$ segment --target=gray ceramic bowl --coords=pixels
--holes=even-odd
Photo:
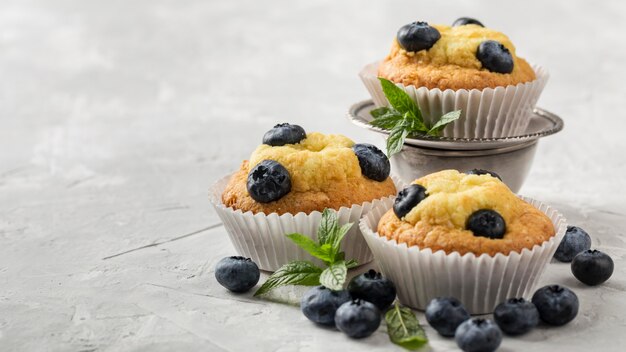
[[[518,192],[531,168],[539,138],[559,132],[563,127],[563,122],[561,118],[547,111],[537,108],[534,112],[527,130],[523,135],[499,138],[485,139],[461,139],[437,137],[413,136],[407,139],[401,152],[391,157],[392,172],[406,182],[410,182],[422,176],[445,169],[455,169],[461,171],[467,171],[473,169],[483,169],[492,171],[499,174],[512,191]],[[348,115],[349,120],[357,125],[379,133],[385,138],[390,132],[368,125],[372,118],[369,112],[375,107],[371,100],[354,104],[350,109]]]

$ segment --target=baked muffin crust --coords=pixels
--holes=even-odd
[[[310,133],[300,143],[274,147],[267,145],[261,145],[254,151],[249,160],[242,163],[239,171],[234,174],[222,195],[222,201],[226,206],[245,211],[282,214],[291,213],[321,211],[325,208],[338,209],[343,206],[348,207],[392,195],[396,193],[395,185],[389,176],[384,182],[378,182],[367,178],[362,175],[358,159],[351,148],[355,142],[342,135],[326,135],[319,133]],[[284,166],[289,172],[292,185],[291,191],[283,197],[270,203],[258,203],[249,194],[246,187],[248,174],[252,168],[263,160],[275,160]]]
[[[405,243],[409,246],[417,246],[421,248],[430,248],[434,251],[442,250],[447,253],[458,252],[462,255],[468,253],[493,255],[500,253],[507,255],[511,252],[520,252],[525,248],[531,249],[535,245],[539,245],[554,236],[555,230],[551,221],[545,214],[519,198],[501,181],[489,175],[467,175],[454,170],[447,170],[428,175],[415,181],[426,188],[429,196],[412,209],[403,219],[399,219],[391,208],[380,220],[378,226],[378,234],[389,239],[394,239],[399,243]],[[506,221],[506,233],[502,239],[493,239],[475,235],[470,231],[465,229],[465,224],[470,214],[481,209],[491,209],[497,211]]]
[[[401,47],[395,38],[390,53],[380,64],[378,70],[378,76],[409,86],[421,87],[457,90],[462,89],[477,89],[492,88],[530,82],[536,78],[534,70],[525,60],[516,56],[515,48],[507,36],[500,32],[476,25],[468,25],[453,27],[442,25],[432,25],[441,33],[441,38],[429,49],[416,52],[408,52]],[[487,40],[493,40],[501,43],[509,50],[514,60],[513,71],[509,74],[491,72],[483,67],[480,61],[475,57],[479,44]]]

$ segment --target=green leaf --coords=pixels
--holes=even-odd
[[[350,269],[355,267],[359,265],[357,261],[353,259],[346,261],[346,265],[347,269]]]
[[[322,245],[329,243],[332,244],[332,238],[338,226],[338,222],[336,214],[334,210],[326,208],[322,213],[322,217],[317,231],[317,236],[319,244]]]
[[[345,236],[352,227],[354,223],[347,223],[342,226],[336,230],[334,237],[335,237],[332,246],[334,253],[338,253],[341,247],[341,242]]]
[[[387,99],[393,108],[399,112],[403,114],[410,112],[412,115],[422,121],[421,113],[417,104],[413,101],[409,95],[400,88],[390,81],[381,77],[379,77],[382,87],[384,93]]]
[[[387,139],[386,146],[388,158],[402,150],[405,140],[409,133],[409,131],[402,125],[398,125],[392,129]]]
[[[347,276],[347,267],[345,261],[340,261],[335,263],[334,263],[323,271],[319,279],[320,284],[330,289],[335,291],[342,290]]]
[[[457,110],[455,111],[449,112],[440,117],[440,119],[433,126],[428,132],[428,135],[438,136],[445,126],[459,119],[461,115],[461,110]]]
[[[388,130],[390,130],[398,124],[402,122],[405,116],[394,110],[375,119],[369,123],[373,126]]]
[[[392,112],[392,110],[388,107],[384,106],[382,107],[376,108],[370,111],[371,116],[375,118],[377,118],[382,117],[382,116]]]
[[[408,113],[406,113],[403,118],[402,124],[404,127],[410,133],[425,133],[429,130],[426,126],[423,121],[412,116]]]
[[[258,290],[253,294],[256,296],[262,295],[275,288],[288,285],[294,285],[315,286],[320,284],[320,276],[323,271],[324,270],[307,261],[295,261],[284,265],[272,274]]]
[[[400,307],[398,303],[396,302],[393,308],[389,309],[385,315],[385,319],[387,326],[387,331],[391,341],[395,344],[409,350],[415,350],[425,345],[428,341],[427,337],[415,315],[408,307]]]
[[[297,245],[311,255],[325,262],[332,262],[331,255],[332,246],[328,245],[321,246],[316,242],[312,239],[307,236],[297,233],[292,233],[292,234],[285,235],[290,239]]]

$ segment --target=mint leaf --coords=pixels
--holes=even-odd
[[[337,217],[335,211],[327,208],[322,212],[322,216],[317,232],[317,236],[319,244],[322,245],[329,243],[332,244],[331,238],[337,229],[338,223]]]
[[[335,231],[334,238],[332,245],[333,251],[336,253],[340,252],[339,251],[341,246],[341,242],[345,236],[352,227],[354,223],[347,223],[342,226]]]
[[[399,124],[391,130],[386,142],[387,155],[390,157],[395,154],[399,152],[402,148],[405,140],[409,133],[403,124]]]
[[[294,285],[315,286],[320,284],[320,276],[323,271],[324,270],[307,261],[295,261],[284,265],[272,274],[258,290],[254,294],[254,296],[262,295],[275,288],[288,285]]]
[[[387,331],[391,341],[395,344],[409,350],[415,350],[426,344],[428,340],[426,335],[415,315],[408,307],[400,307],[398,303],[396,302],[393,308],[388,310],[385,315],[385,319],[387,326]]]
[[[410,96],[400,88],[390,81],[381,77],[379,77],[382,87],[384,93],[391,106],[400,113],[404,114],[408,112],[418,119],[422,120],[421,113],[416,103],[412,100]]]
[[[345,261],[339,261],[331,265],[322,272],[319,279],[320,284],[330,289],[335,291],[342,290],[347,276],[347,267]]]
[[[393,111],[388,107],[384,106],[382,107],[376,108],[370,111],[371,116],[375,118],[378,118],[391,112]]]
[[[389,130],[396,126],[397,124],[402,122],[405,116],[394,110],[386,114],[379,117],[373,119],[370,123],[370,125],[384,129]]]
[[[358,266],[358,262],[356,260],[352,259],[346,262],[346,267],[349,269],[353,268],[357,266]]]
[[[332,262],[331,255],[332,246],[328,245],[321,246],[316,242],[310,238],[304,235],[296,233],[285,235],[297,245],[311,255],[323,261],[328,263]]]
[[[440,118],[432,127],[426,134],[430,135],[438,136],[445,126],[459,119],[461,115],[461,110],[457,110],[455,111],[449,112],[440,117]]]

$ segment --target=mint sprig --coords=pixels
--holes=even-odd
[[[385,319],[387,326],[387,331],[390,339],[393,343],[402,347],[408,350],[415,350],[425,345],[428,341],[427,337],[417,318],[411,309],[406,307],[402,307],[397,303],[385,313]]]
[[[388,156],[395,154],[401,150],[406,138],[412,134],[422,134],[432,136],[439,136],[444,127],[449,124],[460,118],[461,110],[452,111],[445,114],[432,126],[429,127],[424,121],[420,108],[407,93],[390,81],[379,76],[383,92],[392,107],[382,107],[372,110],[370,113],[374,119],[369,124],[390,131],[386,147]]]
[[[347,270],[359,264],[354,260],[345,261],[345,253],[341,251],[341,242],[354,223],[350,223],[340,226],[335,211],[325,208],[317,232],[317,241],[298,233],[294,233],[286,235],[293,242],[312,256],[323,261],[326,267],[321,268],[308,261],[295,261],[284,265],[271,275],[261,287],[255,292],[255,296],[262,295],[277,287],[288,285],[300,285],[309,286],[322,285],[332,290],[341,290],[346,280]]]

